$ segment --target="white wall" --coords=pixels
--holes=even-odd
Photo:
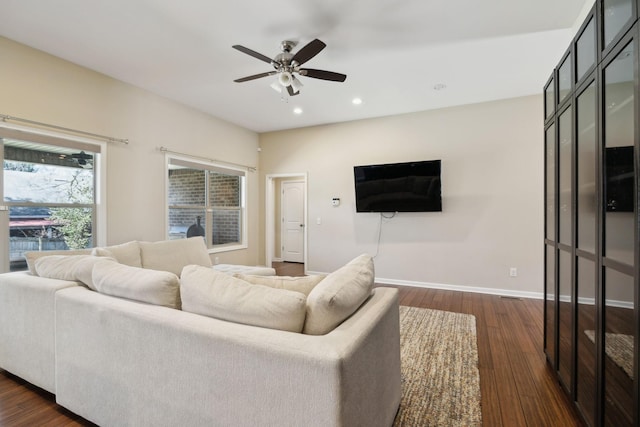
[[[391,283],[434,284],[526,296],[542,296],[543,278],[543,101],[540,95],[368,120],[260,134],[260,191],[263,200],[265,174],[308,172],[308,271],[329,273],[360,253],[376,254],[379,214],[355,213],[353,165],[438,159],[442,160],[443,213],[400,213],[394,218],[383,222],[381,241],[375,262],[377,281]],[[332,197],[342,198],[341,207],[331,207]],[[509,277],[509,267],[518,267],[518,277]]]
[[[108,201],[107,222],[107,244],[115,244],[135,239],[152,241],[165,239],[165,157],[156,147],[164,146],[174,151],[253,166],[257,166],[258,135],[255,133],[95,72],[6,39],[0,37],[0,113],[56,125],[130,140],[130,145],[110,144],[108,148],[107,193]],[[257,173],[248,173],[249,249],[216,255],[223,262],[254,264],[258,262],[257,238],[258,202]]]

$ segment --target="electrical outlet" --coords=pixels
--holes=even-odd
[[[219,257],[216,256],[214,259],[214,264],[216,265],[220,263]]]
[[[510,278],[511,277],[517,277],[517,268],[515,267],[511,267],[509,271]]]

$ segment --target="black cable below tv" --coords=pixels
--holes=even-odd
[[[354,166],[354,172],[356,207],[356,212],[442,212],[441,189],[441,160],[436,160],[400,163]]]

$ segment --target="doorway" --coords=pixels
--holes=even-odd
[[[280,218],[281,216],[280,247],[281,257],[283,262],[289,262],[304,263],[304,235],[303,230],[305,226],[304,215],[304,181],[295,181],[282,181],[281,188]]]
[[[266,207],[265,246],[266,264],[270,266],[274,262],[294,262],[303,264],[306,273],[307,253],[307,174],[274,174],[266,176]]]

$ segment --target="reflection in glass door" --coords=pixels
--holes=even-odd
[[[628,43],[604,69],[604,150],[603,155],[604,217],[604,273],[603,277],[604,299],[604,354],[603,359],[604,381],[604,415],[605,425],[630,426],[634,424],[634,403],[635,385],[633,369],[636,337],[634,310],[635,306],[634,253],[636,242],[635,225],[635,209],[636,179],[634,167],[635,159],[634,145],[635,137],[634,88],[635,48],[633,41]]]
[[[577,96],[576,105],[577,132],[576,137],[576,177],[577,207],[576,211],[577,231],[577,269],[576,273],[577,313],[577,337],[576,400],[583,415],[590,425],[595,425],[597,400],[596,371],[597,365],[595,335],[597,321],[596,301],[597,273],[596,262],[597,218],[597,181],[596,177],[597,163],[597,136],[596,127],[597,111],[595,81]]]

